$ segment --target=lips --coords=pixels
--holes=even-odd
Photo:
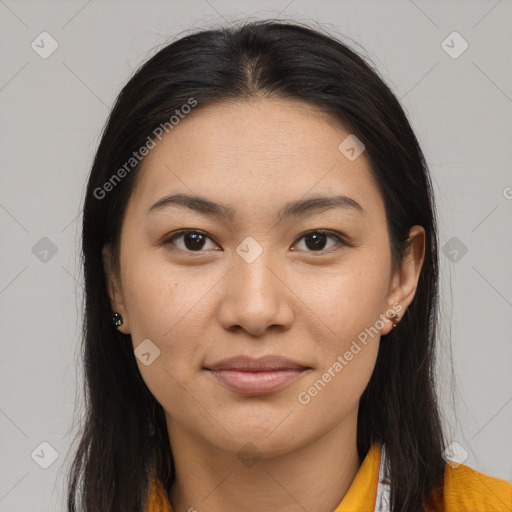
[[[244,356],[238,356],[218,362],[208,367],[211,371],[224,370],[255,371],[290,370],[297,370],[309,368],[305,366],[294,362],[288,359],[276,356],[266,356],[256,359]]]
[[[252,395],[270,393],[281,389],[302,376],[310,367],[295,362],[282,357],[268,356],[256,359],[240,356],[221,361],[206,368],[216,380],[229,389],[242,394]]]

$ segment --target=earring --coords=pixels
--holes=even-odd
[[[113,314],[112,319],[112,325],[117,328],[123,325],[123,321],[122,316],[118,313],[117,312]]]
[[[390,314],[392,315],[388,315],[388,317],[391,321],[392,323],[392,330],[395,327],[398,322],[396,319],[398,318],[398,315],[395,313]]]

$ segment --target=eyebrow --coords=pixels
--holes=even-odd
[[[356,200],[344,195],[336,195],[334,196],[318,196],[302,200],[290,202],[285,204],[278,213],[277,218],[279,222],[288,218],[335,209],[339,209],[355,211],[360,213],[364,212],[363,208]],[[184,207],[204,215],[226,220],[233,220],[236,212],[234,209],[227,205],[209,200],[203,197],[184,194],[172,194],[164,197],[160,199],[149,208],[148,213],[159,211],[171,206]]]

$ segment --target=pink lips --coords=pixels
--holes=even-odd
[[[311,368],[293,362],[284,358],[273,356],[268,356],[257,359],[242,356],[224,360],[207,368],[216,379],[229,388],[243,394],[258,394],[269,393],[280,389],[300,377],[303,372]]]

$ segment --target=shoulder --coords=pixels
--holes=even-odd
[[[444,505],[446,512],[512,512],[512,484],[504,480],[484,474],[463,464],[453,466],[446,462],[443,495]]]

